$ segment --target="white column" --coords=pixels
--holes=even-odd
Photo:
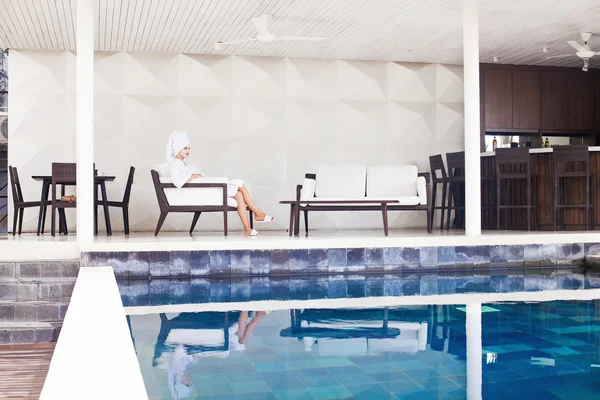
[[[77,180],[76,194],[77,198],[77,238],[79,242],[92,242],[94,237],[93,222],[94,207],[93,203],[94,179],[93,163],[94,157],[94,135],[93,131],[94,93],[94,0],[77,0],[76,57],[76,146]]]
[[[479,43],[478,12],[476,8],[464,8],[463,13],[463,51],[464,73],[464,117],[465,139],[465,228],[467,236],[476,236],[481,235],[481,222],[480,143],[480,96],[479,73]]]
[[[466,304],[466,336],[467,358],[467,400],[480,400],[482,397],[482,331],[481,319],[482,321],[481,303]]]

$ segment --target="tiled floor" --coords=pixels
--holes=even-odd
[[[480,377],[467,375],[466,357],[467,337],[466,315],[461,305],[403,307],[386,311],[382,309],[360,310],[304,309],[276,311],[268,314],[257,312],[246,326],[246,315],[239,312],[219,313],[213,312],[130,316],[130,323],[138,357],[150,399],[194,398],[201,399],[321,399],[344,398],[367,399],[465,399],[467,383],[470,379],[481,379],[483,399],[600,399],[599,370],[593,366],[600,364],[599,302],[558,301],[543,303],[486,304],[482,314],[483,373]]]
[[[56,343],[48,343],[46,344],[8,345],[0,345],[0,398],[5,399],[38,399],[44,383],[54,349]]]

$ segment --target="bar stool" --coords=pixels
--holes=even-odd
[[[430,167],[431,172],[433,189],[432,192],[432,202],[431,223],[431,227],[435,218],[435,210],[441,210],[440,230],[441,228],[443,231],[444,221],[444,217],[446,206],[447,191],[449,182],[443,160],[442,155],[438,154],[429,157]],[[436,206],[436,199],[439,184],[442,184],[442,191],[441,206]]]
[[[536,209],[537,201],[536,194],[537,182],[531,171],[531,162],[528,148],[497,148],[495,154],[496,190],[496,229],[500,231],[500,218],[501,210],[518,209],[525,209],[527,213],[527,226],[529,232],[531,229],[531,209]],[[526,204],[502,204],[502,182],[508,183],[507,181],[515,180],[517,181],[526,179]],[[538,228],[537,212],[534,212],[534,226],[536,231]],[[505,214],[505,230],[507,225],[506,212]],[[534,188],[532,197],[532,181]]]
[[[587,145],[570,145],[568,146],[554,146],[552,156],[554,167],[554,216],[553,223],[555,232],[558,218],[558,209],[563,210],[561,213],[561,225],[564,230],[564,209],[569,208],[581,208],[585,209],[586,231],[589,230],[589,211],[592,210],[592,230],[595,229],[594,206],[594,188],[593,175],[590,174],[589,149]],[[585,202],[582,204],[564,204],[565,186],[568,180],[573,180],[576,179],[584,178],[585,182]]]
[[[455,225],[458,218],[458,210],[464,210],[465,209],[463,196],[465,179],[464,173],[465,171],[465,154],[463,150],[462,152],[447,153],[446,157],[448,172],[448,183],[449,189],[448,194],[447,221],[446,230],[450,230],[450,223],[451,211],[455,210]]]

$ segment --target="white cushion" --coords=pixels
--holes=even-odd
[[[370,197],[384,197],[388,196],[393,197],[416,196],[418,195],[415,184],[418,174],[418,168],[414,165],[381,165],[379,166],[372,166],[368,168],[367,175],[367,195]]]
[[[300,200],[302,201],[306,201],[313,197],[314,197],[315,191],[315,187],[316,183],[314,179],[305,178],[303,181],[301,192]]]
[[[427,205],[427,198],[426,181],[425,177],[421,176],[417,178],[416,183],[416,187],[420,205]]]
[[[409,205],[411,206],[420,204],[419,201],[419,196],[409,196],[391,197],[389,196],[371,197],[368,196],[359,198],[355,197],[314,197],[307,200],[316,202],[323,201],[349,201],[358,200],[356,201],[365,200],[397,200],[398,203],[389,204],[389,206],[400,205]],[[380,204],[374,203],[367,204],[355,203],[341,203],[337,204],[325,204],[328,205],[340,205],[363,206],[377,206]]]
[[[169,205],[174,206],[201,205],[222,205],[223,201],[223,190],[220,188],[187,188],[170,188],[164,189]],[[205,177],[192,180],[190,183],[226,183],[228,182],[227,178],[221,177]],[[237,207],[237,201],[232,198],[227,198],[227,204],[231,207]],[[172,183],[171,178],[164,178],[160,177],[160,183]]]
[[[315,195],[319,197],[355,197],[357,198],[365,196],[366,170],[364,166],[354,165],[333,166],[325,165],[320,165],[317,170]]]
[[[169,165],[168,163],[160,163],[162,164],[158,164],[155,169],[160,177],[166,177],[170,176],[170,172]]]

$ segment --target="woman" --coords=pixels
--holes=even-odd
[[[191,152],[191,145],[187,132],[175,131],[169,137],[166,150],[166,157],[169,164],[170,173],[173,184],[178,188],[195,179],[205,176],[195,165],[188,164],[187,161]],[[246,211],[248,207],[254,214],[256,222],[272,222],[274,218],[264,213],[257,207],[243,183],[243,180],[229,180],[227,186],[228,192],[228,196],[236,200],[237,204],[237,210],[243,226],[245,235],[254,236],[258,235],[258,232],[250,227],[249,219]]]

